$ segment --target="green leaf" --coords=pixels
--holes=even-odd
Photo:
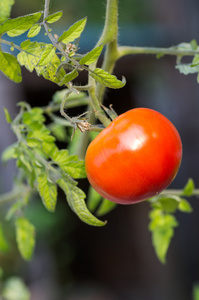
[[[0,51],[0,72],[1,70],[4,74],[6,76],[11,80],[17,83],[21,82],[22,80],[21,69],[19,64],[15,56],[14,56],[9,53],[4,52]]]
[[[35,230],[34,226],[25,218],[23,217],[16,219],[16,238],[18,247],[20,252],[22,256],[25,260],[30,260],[32,257],[35,245]]]
[[[83,222],[93,226],[103,226],[107,223],[99,220],[94,216],[93,216],[87,208],[84,200],[86,196],[85,195],[83,191],[73,184],[69,182],[68,182],[62,178],[61,178],[57,180],[57,183],[64,192],[66,195],[68,203],[71,208]]]
[[[10,277],[5,283],[2,292],[3,299],[8,300],[30,300],[30,293],[28,289],[24,283],[20,278],[16,277]]]
[[[95,48],[86,54],[79,62],[79,64],[84,64],[89,65],[93,63],[97,60],[101,53],[103,49],[103,45],[102,45],[100,46],[99,46]]]
[[[74,70],[64,75],[64,76],[60,82],[59,84],[60,86],[64,85],[73,80],[77,77],[78,77],[79,74],[77,70],[75,68]]]
[[[37,188],[40,195],[42,199],[44,205],[50,212],[54,212],[55,210],[57,199],[57,187],[48,177],[46,173],[40,173],[37,177],[36,181],[37,179],[38,186]]]
[[[11,117],[7,109],[8,108],[4,108],[4,111],[7,123],[11,123],[12,121]]]
[[[3,228],[2,229],[2,225],[0,222],[0,252],[7,252],[9,249],[8,243],[4,235]]]
[[[181,198],[181,200],[178,206],[178,209],[183,212],[190,213],[193,211],[193,210],[190,203],[185,199]]]
[[[6,162],[11,159],[13,159],[15,156],[15,152],[16,146],[19,144],[15,143],[13,144],[12,144],[9,146],[2,152],[1,157],[2,162]]]
[[[56,54],[54,56],[48,64],[44,66],[38,66],[38,64],[43,53],[48,44],[36,42],[32,42],[28,40],[21,43],[21,48],[25,51],[20,52],[17,56],[17,58],[21,66],[25,66],[31,73],[34,70],[36,70],[38,76],[42,75],[44,78],[53,82],[58,83],[60,82],[60,80],[57,76],[57,69],[61,63],[60,60]],[[65,73],[66,72],[62,69],[60,72],[60,76],[64,77]]]
[[[193,51],[196,51],[198,47],[197,42],[194,38],[190,43],[191,47]]]
[[[66,150],[60,150],[53,155],[53,161],[60,166],[61,169],[67,174],[76,179],[83,178],[85,178],[86,177],[85,164],[83,160],[79,160],[78,156],[76,155],[68,155],[68,151]]]
[[[44,66],[50,63],[55,55],[56,49],[52,44],[48,44],[45,48],[43,52],[37,65],[38,66]]]
[[[191,179],[188,179],[188,181],[183,190],[183,193],[182,194],[188,197],[192,196],[192,195],[194,191],[195,187],[193,179],[189,178]]]
[[[32,26],[28,32],[27,37],[31,38],[36,36],[40,33],[41,29],[41,25],[37,24],[36,24]]]
[[[161,203],[161,208],[164,212],[168,213],[172,213],[176,211],[178,207],[178,202],[174,197],[173,199],[171,195],[170,197],[164,197],[159,199],[160,205]]]
[[[107,72],[100,68],[96,68],[90,75],[98,82],[102,84],[107,87],[115,89],[120,88],[122,88],[126,83],[126,81],[124,77],[123,76],[122,81],[118,80],[115,75],[113,75]]]
[[[199,67],[198,65],[194,66],[193,64],[178,64],[180,65],[176,65],[176,69],[178,69],[180,73],[184,74],[185,75],[196,73],[198,73],[199,71]]]
[[[58,41],[67,44],[72,42],[76,39],[79,38],[84,29],[86,24],[87,18],[83,18],[75,23],[66,31],[59,37]]]
[[[117,204],[106,199],[103,199],[100,206],[97,211],[97,213],[96,211],[97,216],[103,216],[113,210],[117,205]]]
[[[13,0],[1,0],[0,3],[0,23],[4,22],[4,21],[10,17],[11,10],[12,6],[13,5],[15,1]]]
[[[39,107],[36,107],[32,108],[32,109],[28,111],[23,113],[22,119],[24,124],[28,125],[34,122],[36,122],[43,123],[45,120],[45,118],[43,114],[43,110]]]
[[[156,252],[157,256],[162,263],[166,263],[166,255],[172,238],[174,234],[174,229],[178,224],[175,217],[173,215],[167,214],[163,214],[161,210],[162,209],[155,209],[150,212],[150,217],[151,221],[149,225],[149,229],[152,233],[152,242]]]
[[[46,22],[49,23],[55,23],[56,22],[62,17],[63,13],[64,12],[61,11],[54,13],[50,15],[46,18],[45,19]]]
[[[9,19],[0,25],[0,35],[1,35],[7,32],[8,36],[13,37],[18,36],[22,34],[28,30],[36,23],[37,23],[40,18],[42,14],[42,12],[38,12],[36,13],[35,13],[20,17],[13,19]]]
[[[199,283],[195,283],[193,287],[193,300],[199,300]]]

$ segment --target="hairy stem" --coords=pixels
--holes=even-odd
[[[199,51],[189,50],[184,49],[177,47],[164,48],[152,47],[143,47],[125,46],[122,46],[118,47],[118,58],[122,57],[126,55],[141,54],[145,54],[164,55],[185,56],[193,56],[197,54],[199,54]]]

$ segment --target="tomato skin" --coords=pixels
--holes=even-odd
[[[88,147],[85,159],[86,170],[89,182],[97,192],[105,198],[120,204],[133,204],[147,199],[158,194],[166,188],[174,179],[179,169],[182,157],[182,146],[181,139],[177,130],[174,126],[165,116],[154,110],[146,108],[135,108],[124,113],[119,116],[92,141]]]

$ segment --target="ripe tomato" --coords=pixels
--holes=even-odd
[[[164,116],[158,112],[151,109],[143,108],[137,108],[128,111],[119,116],[92,141],[88,147],[85,160],[86,170],[89,182],[97,192],[105,198],[117,203],[124,204],[130,204],[142,201],[160,193],[163,190],[172,182],[176,175],[180,166],[182,155],[182,146],[181,139],[177,130],[171,122]]]

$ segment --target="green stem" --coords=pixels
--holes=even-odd
[[[126,55],[139,54],[145,54],[164,55],[185,56],[193,56],[197,54],[199,54],[199,51],[181,49],[177,47],[164,48],[152,47],[143,47],[125,46],[121,46],[119,47],[118,48],[118,58],[120,58]]]
[[[44,18],[45,20],[48,16],[49,12],[50,0],[45,0],[44,14]]]
[[[183,190],[179,189],[168,189],[164,190],[162,193],[161,191],[161,195],[169,195],[167,194],[183,196]],[[195,189],[192,194],[191,196],[199,196],[199,189]],[[185,197],[187,196],[185,195],[184,195]]]
[[[96,46],[98,46],[102,44],[106,44],[117,38],[118,30],[118,4],[119,0],[107,0],[106,11],[105,23],[103,31],[101,36],[99,40],[98,41]]]

